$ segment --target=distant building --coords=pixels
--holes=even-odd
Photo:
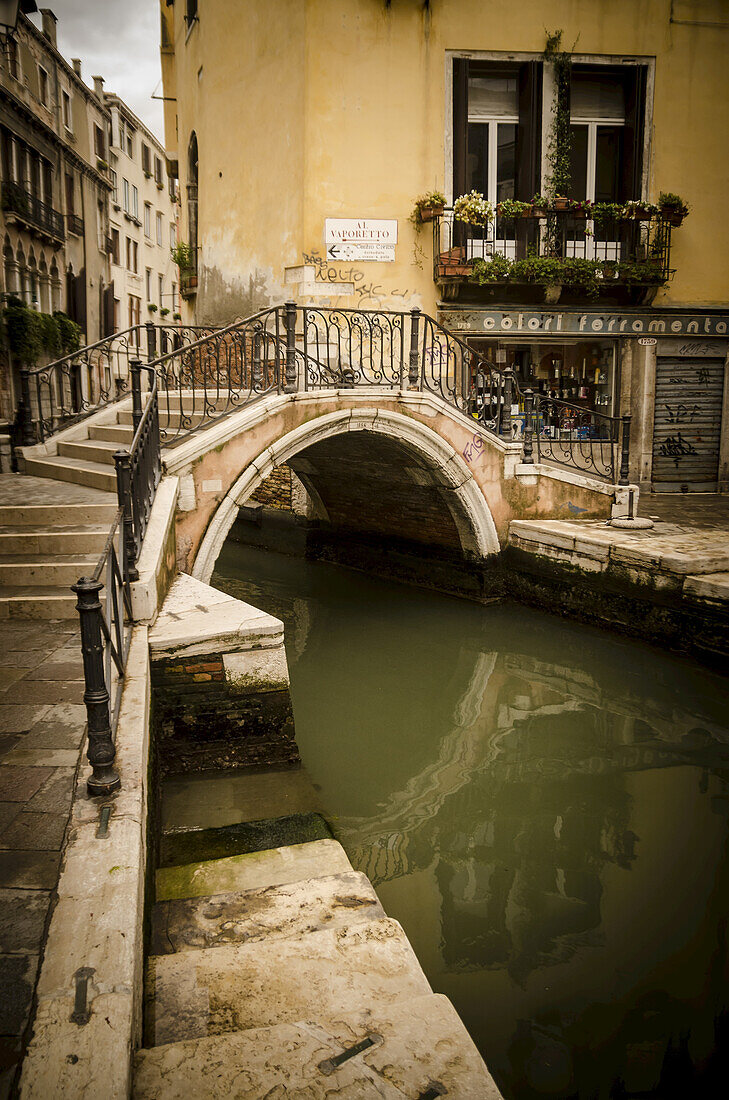
[[[102,92],[104,102],[110,114],[111,128],[110,158],[111,174],[110,242],[111,274],[114,286],[113,303],[113,330],[119,331],[136,324],[173,317],[179,308],[179,285],[178,270],[171,258],[171,250],[175,247],[177,207],[175,180],[168,178],[165,153],[161,144],[118,96]]]
[[[15,36],[8,36],[0,62],[0,168],[1,178],[0,233],[3,245],[2,294],[17,296],[34,309],[48,314],[60,309],[79,324],[88,343],[105,335],[110,291],[108,198],[111,186],[108,161],[109,112],[101,96],[84,85],[78,60],[70,64],[56,50],[56,16],[43,9],[41,31],[22,12],[35,10],[35,4],[23,2]],[[19,397],[18,362],[10,368],[7,345],[0,359],[0,422],[13,421]]]
[[[631,479],[665,492],[729,488],[729,288],[727,276],[729,221],[723,214],[729,130],[726,0],[669,4],[667,0],[487,4],[474,0],[250,0],[236,5],[220,0],[160,0],[167,159],[179,163],[182,238],[190,252],[182,281],[188,319],[221,324],[292,297],[304,305],[428,312],[499,367],[513,368],[520,387],[589,409],[588,433],[611,417],[631,413]],[[437,190],[445,201],[423,225],[414,214],[415,198]],[[475,190],[485,202],[463,220],[453,202]],[[691,208],[684,226],[680,206],[657,208],[661,192],[678,192]],[[531,202],[547,193],[549,209]],[[478,399],[478,377],[469,380]]]

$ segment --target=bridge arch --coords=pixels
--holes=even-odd
[[[412,454],[450,515],[464,556],[477,560],[499,552],[500,546],[493,517],[481,490],[463,459],[437,432],[417,419],[389,410],[368,408],[354,409],[349,408],[319,416],[287,432],[264,449],[250,461],[234,481],[211,517],[194,558],[191,570],[194,577],[208,583],[220,552],[241,507],[278,466],[289,462],[296,470],[295,460],[317,444],[350,433],[368,433]],[[316,482],[299,469],[297,473],[305,483],[312,497],[317,501]],[[412,470],[413,489],[418,485],[418,470]]]

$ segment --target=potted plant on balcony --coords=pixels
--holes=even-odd
[[[638,220],[649,220],[654,216],[659,213],[659,207],[655,204],[650,203],[642,200],[629,200],[625,203],[624,210],[624,216]]]
[[[594,204],[588,199],[582,200],[569,200],[568,207],[569,212],[574,218],[585,219],[592,216]]]
[[[170,314],[170,309],[167,307],[161,307],[159,313],[160,311],[160,317],[166,317]]]
[[[531,201],[531,211],[532,217],[546,217],[549,207],[549,201],[546,197],[539,194],[536,194]]]
[[[474,190],[466,195],[460,196],[454,203],[454,219],[465,223],[478,226],[484,226],[493,220],[494,214],[492,204],[479,192]]]
[[[658,203],[661,218],[673,226],[680,226],[683,220],[687,215],[689,211],[688,206],[682,198],[676,194],[660,192]]]
[[[181,315],[179,312],[175,312],[174,314],[173,312],[173,320],[179,323],[182,319]]]
[[[157,305],[154,303],[148,303],[147,308],[150,314],[154,314],[158,309]]]
[[[481,285],[509,281],[513,262],[501,253],[494,253],[489,259],[477,258],[473,261],[471,272],[471,280]]]
[[[497,204],[496,212],[499,217],[512,219],[515,218],[530,217],[532,213],[532,203],[513,199],[506,199]]]
[[[444,195],[438,191],[433,191],[420,196],[416,199],[414,209],[412,214],[409,220],[416,226],[425,222],[429,222],[442,215],[445,205],[446,200]]]

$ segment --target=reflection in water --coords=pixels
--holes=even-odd
[[[322,791],[322,802],[353,863],[373,880],[388,913],[404,925],[433,987],[451,997],[508,1097],[713,1097],[726,1069],[718,1053],[727,1028],[727,921],[729,878],[724,850],[729,804],[729,740],[725,680],[644,646],[510,604],[482,607],[332,568],[229,545],[218,562],[216,585],[285,619],[298,742],[305,764]]]

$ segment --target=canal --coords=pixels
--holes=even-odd
[[[714,1097],[724,1074],[727,1042],[729,739],[726,681],[713,673],[640,644],[504,601],[482,606],[349,571],[228,542],[217,564],[214,585],[284,619],[298,744],[326,818],[356,868],[369,875],[388,914],[401,922],[434,989],[451,998],[508,1100],[542,1097]]]

